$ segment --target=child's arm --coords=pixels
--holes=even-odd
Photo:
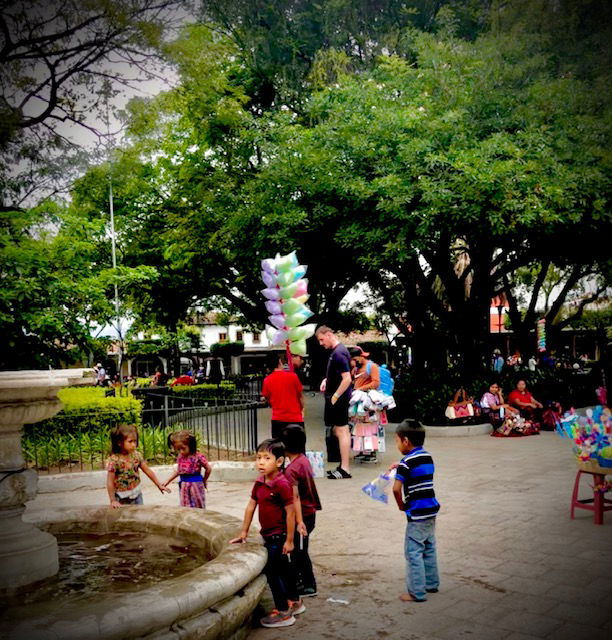
[[[167,487],[175,478],[179,476],[179,472],[177,469],[163,484],[164,487]]]
[[[297,485],[293,485],[293,491],[295,512],[296,528],[297,532],[303,536],[307,536],[308,534],[306,527],[303,520],[303,515],[301,506],[301,502]]]
[[[108,495],[110,500],[110,506],[113,508],[119,508],[120,504],[115,498],[115,471],[108,471],[107,474],[107,483],[106,483]]]
[[[143,460],[140,465],[142,470],[151,480],[159,489],[163,493],[169,493],[171,492],[170,488],[161,483],[160,482],[153,471],[149,466],[146,461]]]
[[[230,540],[230,544],[235,543],[241,543],[245,542],[248,536],[248,532],[252,521],[255,509],[257,506],[257,502],[251,497],[245,510],[242,528],[239,536]]]
[[[212,466],[211,463],[207,462],[205,466],[205,473],[203,477],[203,483],[205,488],[207,489],[207,483],[208,479],[211,474],[212,470]]]
[[[395,479],[393,487],[393,494],[397,504],[400,511],[405,511],[405,507],[404,502],[402,496],[402,488],[403,484],[401,480]]]
[[[285,506],[286,512],[286,517],[287,533],[286,540],[283,546],[283,554],[289,554],[293,551],[294,547],[295,521],[296,521],[295,509],[294,504],[290,504]]]

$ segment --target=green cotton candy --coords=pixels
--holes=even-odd
[[[289,340],[294,341],[306,340],[313,335],[316,328],[316,324],[307,324],[309,325],[298,326],[289,330],[288,335]]]
[[[314,314],[310,310],[306,309],[304,310],[286,317],[285,324],[288,327],[293,328],[297,327],[308,319]]]
[[[293,297],[282,304],[281,308],[283,312],[287,315],[292,315],[299,312],[303,311],[306,309],[305,305]]]
[[[298,283],[293,283],[285,287],[279,289],[279,297],[282,299],[287,301],[294,296],[298,288]]]
[[[279,273],[277,277],[276,276],[277,283],[280,287],[284,287],[290,285],[298,279],[293,269],[288,271]]]
[[[307,351],[306,344],[305,340],[298,340],[290,343],[290,352],[294,355],[306,356]]]
[[[298,266],[298,262],[297,257],[295,251],[283,256],[278,256],[276,260],[276,269],[279,273],[289,271]]]

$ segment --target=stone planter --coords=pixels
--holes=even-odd
[[[492,425],[489,423],[481,423],[483,424],[469,425],[458,425],[454,426],[444,425],[424,425],[427,437],[452,437],[471,436],[486,435],[491,433],[493,429]]]
[[[3,624],[6,640],[103,640],[116,640],[130,638],[153,640],[176,638],[188,640],[244,639],[248,634],[252,613],[261,598],[266,582],[262,573],[267,557],[266,549],[257,542],[229,545],[228,540],[236,535],[240,528],[240,521],[233,517],[206,510],[160,506],[130,506],[115,510],[105,507],[55,509],[38,515],[36,525],[50,533],[67,532],[107,532],[126,529],[179,537],[204,549],[213,559],[200,567],[182,575],[128,594],[112,594],[81,600],[76,603],[42,602],[8,611]]]

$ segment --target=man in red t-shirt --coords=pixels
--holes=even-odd
[[[531,420],[539,421],[539,411],[544,407],[541,403],[535,399],[531,393],[526,388],[526,381],[521,379],[517,381],[516,389],[515,389],[509,394],[508,403],[512,406],[518,408],[522,416]]]
[[[278,356],[275,369],[263,380],[262,394],[272,409],[272,438],[280,438],[283,428],[290,424],[297,424],[304,427],[303,408],[303,386],[297,374],[288,370],[287,354],[283,353]],[[297,354],[292,356],[294,369],[298,369],[303,363],[303,358]]]

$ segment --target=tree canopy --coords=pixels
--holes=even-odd
[[[204,22],[188,26],[163,50],[180,77],[177,86],[151,99],[134,99],[127,110],[128,142],[107,164],[93,167],[73,185],[71,213],[95,225],[106,208],[108,179],[113,182],[121,265],[135,271],[122,291],[124,303],[139,320],[175,333],[192,307],[220,297],[247,321],[262,326],[266,316],[260,293],[259,260],[275,253],[297,249],[301,262],[309,265],[311,305],[319,320],[338,325],[350,317],[340,312],[340,302],[355,284],[365,281],[378,296],[382,312],[415,338],[416,364],[445,366],[448,352],[468,369],[479,368],[488,354],[489,309],[492,297],[504,293],[512,301],[522,281],[539,290],[551,268],[567,275],[547,318],[552,327],[563,305],[572,286],[596,272],[604,290],[609,284],[609,255],[600,238],[610,230],[610,116],[605,25],[594,23],[589,11],[605,17],[605,3],[583,0],[569,18],[556,12],[555,3],[438,2],[418,1],[414,3],[266,1],[230,3],[204,2]],[[526,341],[535,316],[536,295],[524,314],[514,313],[513,325]],[[103,234],[91,239],[97,252],[109,251]],[[572,37],[565,49],[558,40],[561,30]]]

